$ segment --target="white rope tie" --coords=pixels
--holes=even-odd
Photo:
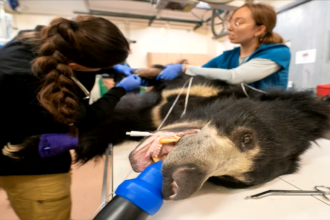
[[[188,82],[190,82],[189,85],[188,89],[187,94],[188,95],[190,91],[191,84],[193,77],[192,77],[188,80],[187,80],[181,89],[175,100],[172,105],[170,109],[165,117],[162,122],[157,129],[157,131],[161,128],[169,116],[177,102]],[[183,115],[186,111],[188,100],[186,96],[186,103],[185,108],[182,114]]]
[[[261,93],[267,94],[268,93],[262,90],[257,89],[248,85],[244,83],[241,83],[241,86],[245,95],[249,98],[250,98],[245,88],[245,86],[251,89]]]
[[[188,104],[189,97],[191,85],[193,80],[193,77],[191,77],[189,83],[187,92],[185,101],[185,105],[184,110],[180,117],[181,119],[186,113],[186,112]]]

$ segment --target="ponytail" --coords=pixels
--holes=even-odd
[[[73,29],[71,27],[72,24],[67,20],[63,18],[52,20],[50,26],[44,28],[40,33],[40,39],[44,39],[38,50],[39,57],[34,60],[32,66],[32,72],[42,80],[42,85],[38,95],[38,99],[40,103],[47,111],[51,113],[56,121],[64,124],[71,125],[71,131],[76,130],[72,125],[76,122],[78,111],[78,98],[74,91],[75,85],[74,81],[71,79],[74,75],[72,69],[68,66],[69,61],[60,51],[60,49],[70,53],[70,47],[67,41],[72,41],[74,37]]]
[[[267,33],[264,37],[260,39],[262,45],[263,44],[283,44],[285,43],[282,37],[278,34],[274,32],[270,32],[272,33]]]

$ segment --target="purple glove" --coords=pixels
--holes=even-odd
[[[118,87],[122,87],[128,92],[134,91],[135,90],[140,89],[141,82],[141,78],[133,74],[121,80],[116,86]]]
[[[128,66],[120,64],[118,64],[114,66],[113,69],[118,72],[121,73],[126,74],[124,75],[128,76],[132,74],[131,71],[137,70],[136,69],[128,67]]]
[[[39,147],[39,154],[42,158],[46,158],[55,156],[61,154],[70,150],[71,149],[75,149],[78,145],[78,136],[74,137],[67,133],[64,133],[60,134],[44,134],[40,136]]]
[[[182,71],[182,64],[171,64],[173,65],[168,65],[164,66],[167,67],[159,73],[156,79],[159,80],[171,80],[179,76]]]

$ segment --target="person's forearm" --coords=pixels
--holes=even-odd
[[[262,79],[278,71],[282,67],[272,61],[264,59],[254,59],[236,68],[232,69],[209,68],[205,68],[192,66],[186,66],[184,72],[188,75],[194,76],[199,75],[203,76],[210,79],[217,79],[225,81],[231,84],[245,83],[249,83],[257,81]]]
[[[91,105],[83,106],[82,113],[82,118],[79,120],[78,127],[82,127],[91,126],[99,123],[106,119],[112,112],[122,96],[126,94],[126,92],[123,88],[119,87],[115,87],[113,88],[103,95],[103,97],[99,99]]]

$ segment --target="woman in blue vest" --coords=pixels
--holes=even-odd
[[[158,80],[170,80],[176,78],[182,71],[191,76],[201,75],[213,79],[223,80],[231,84],[246,83],[258,89],[265,90],[274,87],[284,89],[287,87],[289,66],[291,55],[288,47],[284,45],[284,41],[282,37],[272,31],[276,24],[276,13],[272,7],[261,4],[254,4],[248,3],[234,11],[227,22],[228,36],[231,43],[240,44],[240,46],[232,50],[226,51],[221,55],[213,59],[201,67],[182,64],[167,65],[165,69],[157,76]]]
[[[289,68],[291,55],[288,47],[284,45],[284,41],[282,37],[272,31],[276,24],[276,13],[272,7],[267,5],[247,3],[233,12],[227,23],[228,35],[230,42],[236,44],[240,44],[240,46],[232,50],[226,51],[221,55],[213,59],[201,67],[185,65],[170,65],[158,75],[158,79],[169,80],[178,77],[180,70],[191,76],[200,75],[213,79],[218,79],[223,80],[231,84],[246,83],[254,87],[262,90],[266,90],[272,87],[283,88],[284,90],[287,86]]]

